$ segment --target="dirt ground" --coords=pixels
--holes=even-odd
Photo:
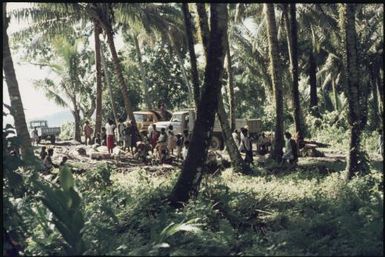
[[[114,151],[110,158],[98,160],[90,157],[95,154],[104,155],[108,155],[107,146],[87,145],[82,144],[73,140],[70,141],[59,141],[53,145],[47,142],[43,142],[38,146],[33,148],[36,155],[39,155],[42,146],[54,149],[54,154],[52,159],[55,164],[59,164],[64,156],[68,158],[67,162],[70,166],[86,170],[91,170],[104,163],[108,163],[113,165],[121,172],[125,173],[138,168],[139,167],[151,171],[157,171],[173,169],[183,166],[180,160],[175,161],[171,164],[157,164],[147,165],[134,158],[130,152],[125,152],[118,146],[114,148]],[[323,157],[299,157],[298,165],[299,167],[308,168],[326,169],[343,170],[346,166],[346,154],[340,151],[336,151],[330,148],[319,148],[317,149],[326,155]],[[383,163],[380,155],[375,155],[371,157],[370,155],[372,164],[377,169],[383,171]],[[266,161],[267,155],[263,156],[259,155],[254,150],[254,164],[262,164]],[[226,150],[221,151],[216,151],[216,153],[221,155],[225,159],[230,160]],[[252,149],[256,149],[255,144]]]

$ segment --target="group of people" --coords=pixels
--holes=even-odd
[[[244,161],[249,164],[253,162],[252,138],[250,136],[247,128],[241,128],[239,133],[237,129],[233,131],[232,136],[240,152],[244,152],[245,154]],[[292,135],[288,132],[284,132],[285,145],[284,152],[282,156],[282,161],[281,166],[285,163],[295,164],[298,160],[298,146],[296,140],[292,139]],[[260,155],[264,155],[268,153],[271,149],[272,144],[270,139],[262,132],[258,135],[257,146],[257,151]]]
[[[138,133],[137,127],[131,122],[125,122],[121,118],[116,126],[111,118],[102,129],[101,134],[97,133],[93,141],[91,136],[94,132],[88,121],[86,121],[83,130],[85,137],[85,143],[90,144],[94,142],[100,145],[106,145],[109,153],[113,153],[113,148],[117,145],[121,146],[123,151],[130,151],[132,155],[144,158],[148,153],[150,150],[162,164],[170,161],[172,155],[177,159],[184,160],[186,157],[190,139],[190,136],[187,130],[183,131],[183,134],[175,134],[171,124],[167,129],[162,127],[159,131],[155,123],[151,124],[148,128],[147,134],[141,139]]]
[[[108,152],[112,153],[116,143],[121,146],[122,146],[124,150],[131,150],[131,153],[133,153],[133,149],[136,144],[138,140],[136,126],[131,122],[126,122],[122,119],[120,119],[117,126],[117,131],[115,125],[112,119],[108,119],[108,120],[104,127],[101,128],[101,133],[96,133],[93,141],[92,136],[94,131],[88,121],[86,121],[83,130],[85,138],[85,145],[94,143],[107,146]]]
[[[161,163],[166,162],[170,159],[171,155],[174,155],[174,150],[176,151],[175,155],[176,159],[180,159],[184,160],[186,157],[190,139],[189,135],[188,130],[184,130],[182,134],[175,134],[173,130],[173,126],[171,124],[167,129],[167,133],[165,128],[161,128],[159,132],[155,124],[148,127],[147,138],[148,142],[151,146],[152,152],[155,153],[158,159]]]
[[[64,165],[68,159],[68,157],[64,156],[62,158],[61,162],[58,164],[53,163],[52,158],[54,151],[54,149],[53,148],[49,148],[48,151],[45,146],[43,146],[39,154],[40,160],[42,161],[43,165],[43,170],[47,172],[51,170],[53,167],[57,168]]]

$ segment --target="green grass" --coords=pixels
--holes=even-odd
[[[87,254],[128,255],[383,255],[383,174],[374,168],[370,174],[363,177],[357,177],[348,183],[343,180],[344,173],[337,168],[329,167],[330,172],[320,173],[316,170],[311,173],[310,167],[275,175],[269,174],[257,174],[250,176],[233,173],[231,169],[226,169],[219,177],[206,176],[203,180],[198,198],[188,203],[183,209],[175,210],[168,206],[165,200],[177,178],[178,171],[169,171],[165,174],[153,173],[139,169],[126,174],[111,172],[112,186],[82,192],[85,204],[86,227],[84,237],[88,245]]]

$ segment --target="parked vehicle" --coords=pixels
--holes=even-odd
[[[133,111],[134,115],[137,125],[138,129],[142,136],[147,135],[148,127],[149,126],[153,123],[155,123],[161,121],[165,121],[160,114],[160,111],[150,110],[148,111]],[[171,117],[172,115],[171,113],[167,111],[168,115],[167,116]]]
[[[163,127],[166,128],[170,125],[174,126],[173,127],[174,134],[181,133],[181,135],[186,128],[189,132],[190,135],[192,133],[196,117],[195,111],[193,108],[188,110],[178,111],[173,113],[170,121],[157,122],[156,125],[159,130]],[[236,129],[240,132],[240,128],[247,127],[250,135],[253,139],[257,139],[258,134],[261,129],[261,119],[236,119]],[[210,147],[215,150],[222,149],[224,148],[224,138],[222,134],[222,129],[219,121],[216,114]]]
[[[29,122],[29,130],[30,136],[35,127],[36,128],[38,132],[39,142],[43,139],[49,139],[52,144],[54,144],[56,140],[56,137],[60,134],[61,130],[60,127],[48,127],[47,120],[34,120]]]

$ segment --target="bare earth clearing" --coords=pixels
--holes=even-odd
[[[54,149],[53,162],[57,164],[61,161],[63,156],[68,156],[67,164],[78,169],[91,170],[102,164],[107,163],[115,167],[118,172],[126,173],[139,168],[156,173],[160,173],[181,168],[182,164],[181,160],[176,160],[171,164],[153,164],[147,165],[140,161],[134,158],[130,152],[122,151],[119,146],[114,148],[114,152],[109,158],[103,159],[95,159],[90,157],[96,155],[108,155],[107,146],[99,146],[85,145],[73,140],[68,141],[60,141],[53,145],[46,142],[41,143],[34,151],[37,156],[42,146]],[[298,165],[301,170],[324,173],[344,170],[346,165],[346,154],[341,151],[337,151],[330,148],[317,148],[320,152],[324,153],[325,157],[299,157]],[[383,171],[383,166],[381,158],[378,154],[370,156],[372,165],[377,169]],[[257,167],[262,166],[266,159],[267,155],[263,156],[259,155],[254,151],[254,163]],[[226,150],[215,152],[220,155],[226,160],[230,160]],[[85,155],[81,152],[85,150]],[[252,148],[256,149],[255,144]]]

